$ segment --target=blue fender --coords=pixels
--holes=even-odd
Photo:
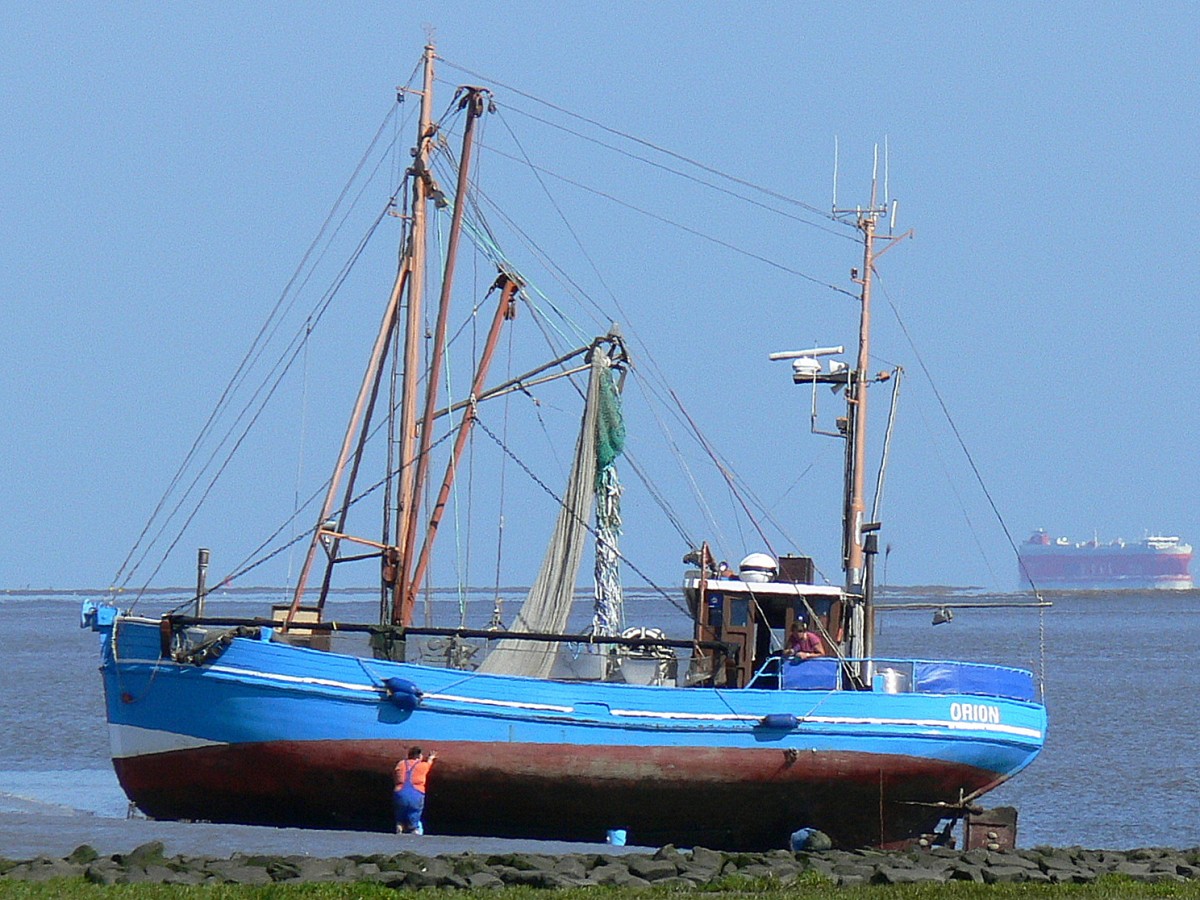
[[[758,723],[758,727],[771,729],[792,730],[798,727],[798,720],[795,715],[788,713],[777,713],[764,716],[762,720]]]
[[[387,692],[387,699],[401,710],[408,712],[415,710],[421,703],[424,693],[411,681],[398,677],[390,677],[383,682]]]

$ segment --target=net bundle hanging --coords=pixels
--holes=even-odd
[[[597,473],[597,443],[596,436],[601,378],[599,372],[607,372],[610,362],[603,353],[593,352],[583,415],[567,487],[563,495],[558,517],[537,577],[510,628],[514,631],[550,633],[563,633],[566,629],[593,503]],[[504,639],[499,642],[479,667],[480,672],[548,678],[558,650],[554,644],[516,639]]]
[[[595,484],[596,502],[596,544],[594,578],[594,608],[592,634],[610,636],[620,634],[624,626],[623,595],[619,566],[620,557],[618,543],[621,530],[621,515],[620,500],[623,489],[614,463],[623,450],[626,436],[620,397],[609,366],[602,369],[599,376],[599,404],[596,432],[597,467]]]

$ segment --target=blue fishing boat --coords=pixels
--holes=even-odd
[[[782,847],[799,828],[820,829],[839,846],[895,846],[941,833],[983,796],[1031,763],[1043,745],[1047,721],[1033,674],[1020,669],[964,662],[879,658],[874,654],[874,560],[879,523],[865,518],[866,389],[889,376],[868,374],[870,285],[879,245],[899,238],[875,233],[885,209],[874,202],[852,213],[864,245],[858,363],[820,362],[842,348],[786,352],[796,385],[832,385],[849,401],[835,436],[847,441],[842,585],[818,584],[808,558],[752,553],[734,571],[717,565],[707,542],[686,554],[682,596],[692,623],[691,634],[671,639],[655,628],[621,628],[620,488],[615,473],[624,442],[619,399],[630,361],[618,328],[501,386],[486,386],[489,360],[526,284],[519,271],[501,264],[494,286],[498,298],[467,402],[443,405],[439,384],[456,247],[465,226],[475,123],[493,103],[483,88],[461,88],[457,108],[464,118],[455,197],[448,200],[430,173],[440,145],[432,115],[434,49],[426,47],[418,139],[401,190],[411,201],[398,274],[291,601],[258,618],[206,616],[204,568],[189,603],[162,616],[138,614],[107,601],[85,603],[82,623],[98,632],[114,768],[129,799],[151,818],[390,831],[392,768],[413,744],[437,749],[425,819],[431,833],[596,840],[619,827],[635,842],[754,849]],[[586,378],[584,409],[567,486],[543,565],[520,611],[506,629],[414,626],[414,608],[428,574],[434,538],[480,403],[552,374]],[[402,378],[397,413],[394,517],[381,540],[366,540],[346,528],[355,477],[392,346]],[[382,619],[371,623],[330,620],[325,603],[335,563],[375,559],[381,576]],[[425,215],[432,204],[451,209],[442,289],[427,366],[421,360]],[[596,545],[595,610],[590,629],[569,633],[566,623],[587,538]],[[428,477],[435,422],[461,412],[441,485]],[[785,636],[802,621],[819,652],[791,653]],[[327,570],[319,589],[308,586],[321,559]]]

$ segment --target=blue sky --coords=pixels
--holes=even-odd
[[[809,392],[790,386],[785,366],[765,360],[772,350],[853,342],[853,303],[818,283],[846,286],[859,252],[817,216],[774,217],[672,178],[661,180],[543,128],[527,114],[548,109],[499,85],[510,86],[822,210],[830,203],[835,136],[840,146],[839,202],[866,201],[874,144],[888,141],[890,189],[915,237],[884,257],[876,303],[876,362],[907,369],[884,506],[891,583],[1016,586],[1013,552],[940,409],[935,385],[1015,541],[1037,526],[1074,537],[1133,538],[1164,531],[1200,541],[1193,443],[1200,424],[1190,371],[1199,323],[1190,270],[1197,255],[1198,50],[1188,4],[826,4],[405,2],[348,4],[8,4],[0,14],[0,250],[5,468],[0,495],[9,519],[0,586],[103,587],[114,578],[214,403],[412,69],[431,26],[442,57],[439,109],[457,82],[493,83],[500,114],[485,135],[498,146],[510,127],[540,163],[733,246],[734,250],[555,182],[544,189],[566,208],[585,258],[535,181],[504,180],[502,162],[484,158],[481,183],[564,260],[605,304],[615,295],[627,326],[730,464],[764,501],[789,537],[772,546],[808,552],[837,581],[836,441],[808,435]],[[153,577],[159,585],[190,582],[196,546],[213,546],[215,572],[229,571],[326,475],[394,268],[394,222],[346,285],[299,382],[279,390],[283,406],[244,447],[259,461],[231,470]],[[682,544],[643,489],[627,476],[625,552],[660,585],[677,583]],[[511,469],[505,581],[531,581],[548,521]],[[675,511],[730,558],[762,545],[719,480],[710,482],[711,527],[693,500],[680,499]],[[491,514],[461,506],[449,547],[495,545]],[[662,439],[636,452],[664,493],[687,487]],[[571,413],[550,395],[529,418],[544,435],[569,430]],[[280,584],[296,566],[282,556],[250,580]],[[469,578],[493,579],[495,549],[477,549]],[[632,442],[655,430],[653,413],[632,408]],[[555,479],[554,450],[529,450]],[[158,553],[149,553],[137,579],[156,571]],[[480,452],[478,482],[495,481]],[[690,464],[704,464],[696,447],[681,451]]]

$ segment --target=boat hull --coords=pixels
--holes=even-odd
[[[391,769],[413,744],[439,753],[430,777],[426,819],[429,832],[598,841],[612,828],[626,828],[631,841],[739,849],[782,847],[797,827],[818,827],[842,846],[891,845],[931,831],[959,798],[992,788],[1032,761],[1044,740],[1045,712],[1040,704],[1000,697],[864,691],[726,690],[539,681],[385,662],[237,637],[220,658],[198,666],[161,657],[157,621],[118,618],[103,641],[106,700],[116,773],[129,798],[151,817],[287,826],[391,830]],[[384,685],[398,676],[423,692],[415,708]]]
[[[623,827],[639,845],[696,845],[733,849],[785,847],[790,833],[803,824],[817,823],[842,847],[895,843],[934,830],[945,811],[908,804],[932,797],[957,797],[957,790],[983,787],[997,780],[995,773],[972,767],[894,755],[828,751],[789,762],[781,750],[742,751],[734,761],[730,750],[686,748],[582,748],[564,745],[517,746],[500,749],[490,744],[428,741],[440,754],[430,778],[425,823],[428,833],[602,842],[607,829]],[[391,769],[404,747],[393,741],[314,741],[203,748],[115,760],[117,775],[128,796],[150,817],[278,826],[392,831]]]

